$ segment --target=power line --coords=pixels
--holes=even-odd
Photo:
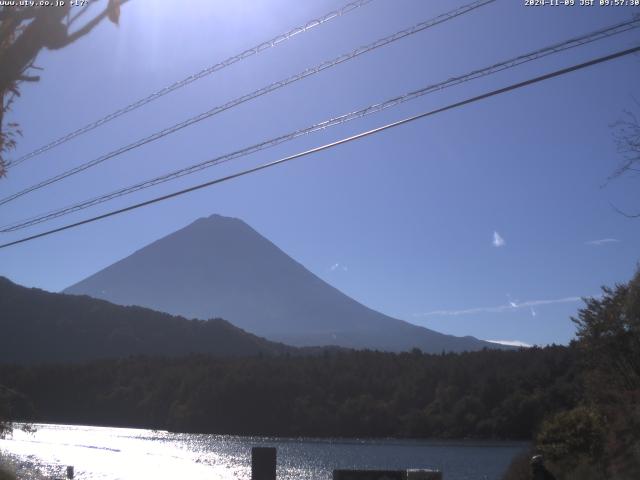
[[[486,99],[498,95],[592,66],[635,53],[640,51],[640,46],[620,51],[579,64],[568,67],[476,96],[436,109],[419,114],[336,141],[270,162],[223,177],[139,203],[87,219],[50,230],[14,241],[0,245],[0,249],[29,241],[83,225],[143,207],[217,184],[221,183],[322,151],[344,144],[427,117]]]
[[[199,163],[87,200],[0,227],[0,233],[12,232],[82,210],[110,200],[200,171],[204,169],[242,157],[330,127],[336,126],[384,110],[437,91],[524,64],[531,61],[619,34],[640,27],[640,18],[608,26],[578,37],[572,38],[471,72],[442,81],[385,101],[297,130],[203,162]]]
[[[347,4],[338,10],[334,10],[318,18],[310,20],[304,24],[272,38],[242,52],[180,80],[173,83],[99,119],[73,131],[12,161],[8,162],[7,169],[14,167],[25,161],[52,149],[74,138],[97,128],[115,119],[196,81],[284,42],[301,33],[306,32],[315,27],[346,14],[373,1],[374,0],[358,0]]]
[[[350,52],[305,70],[297,74],[271,84],[193,117],[108,153],[20,191],[0,199],[0,206],[29,193],[76,174],[112,158],[159,139],[253,99],[257,98],[308,77],[391,43],[462,15],[488,4],[497,0],[478,0],[429,20],[417,24],[409,28],[395,33],[364,46],[358,47]]]

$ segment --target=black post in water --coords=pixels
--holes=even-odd
[[[252,447],[252,480],[276,480],[276,447]]]

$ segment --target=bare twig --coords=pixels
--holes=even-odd
[[[35,82],[39,81],[40,80],[40,76],[26,75],[20,75],[22,76],[18,77],[18,81]]]
[[[79,38],[87,34],[93,30],[103,19],[109,16],[112,11],[113,5],[110,1],[107,6],[101,13],[96,16],[90,21],[86,23],[83,27],[67,36],[67,40],[58,48],[61,48],[75,41]],[[118,6],[128,2],[130,0],[119,0]]]
[[[640,213],[632,214],[625,212],[620,209],[611,202],[609,202],[610,206],[618,213],[628,218],[640,218]]]

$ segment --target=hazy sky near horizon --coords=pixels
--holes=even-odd
[[[317,275],[364,304],[389,315],[450,334],[537,344],[569,342],[575,330],[570,318],[581,305],[580,296],[598,295],[599,287],[629,280],[640,258],[640,219],[628,219],[612,208],[640,212],[639,177],[606,181],[623,159],[616,151],[611,127],[640,97],[640,56],[630,56],[439,115],[250,176],[35,241],[0,250],[0,274],[20,284],[57,292],[169,233],[212,213],[239,217]],[[4,225],[234,150],[640,14],[635,7],[525,7],[520,0],[499,0],[493,4],[389,45],[245,104],[0,207],[0,223]],[[9,119],[19,122],[24,132],[14,158],[164,86],[340,6],[344,1],[240,0],[231,2],[196,0],[187,2],[134,0],[123,6],[120,27],[104,22],[92,34],[61,51],[40,54],[41,82],[25,85]],[[461,5],[469,1],[375,0],[369,5],[214,74],[12,169],[0,183],[2,197],[210,108]],[[0,236],[3,243],[265,162],[543,73],[638,44],[640,31],[633,31],[417,99],[393,109],[355,121],[26,230]]]

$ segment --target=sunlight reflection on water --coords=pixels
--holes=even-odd
[[[445,480],[498,479],[514,455],[526,449],[525,443],[409,441],[395,440],[351,440],[282,439],[212,435],[179,434],[152,430],[82,426],[39,424],[35,435],[16,430],[12,439],[0,440],[0,450],[8,454],[26,467],[34,467],[49,475],[63,478],[66,464],[75,466],[75,478],[81,480],[137,480],[149,478],[173,480],[179,478],[194,480],[214,479],[227,480],[235,479],[246,480],[250,478],[251,446],[268,445],[278,447],[278,480],[318,480],[330,479],[333,468],[442,468]]]

